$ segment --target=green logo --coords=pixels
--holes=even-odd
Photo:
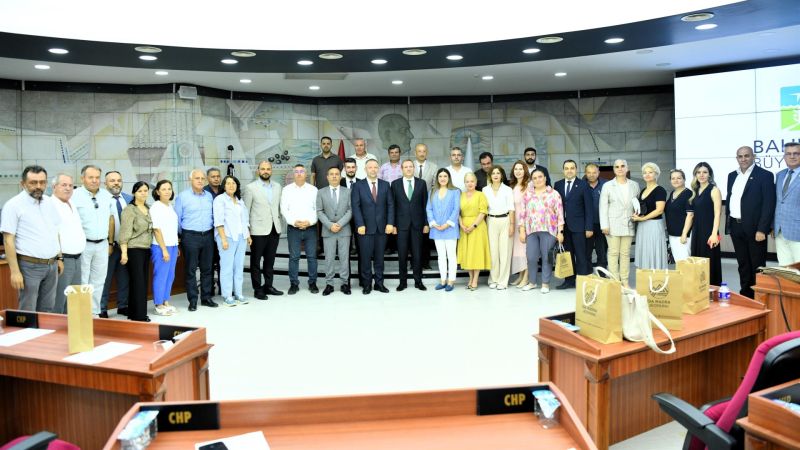
[[[787,86],[781,88],[780,94],[781,96],[781,125],[782,131],[800,131],[800,86]]]

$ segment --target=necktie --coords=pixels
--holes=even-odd
[[[786,195],[787,192],[790,185],[794,170],[789,170],[789,171],[786,177],[782,190],[782,195]]]
[[[407,180],[408,185],[407,196],[408,194],[408,199],[411,200],[413,192],[413,188],[411,180]]]
[[[117,217],[120,218],[121,216],[122,209],[123,209],[121,204],[120,202],[120,198],[119,196],[115,196],[116,204],[117,211],[118,213]]]
[[[377,200],[377,193],[376,182],[373,181],[372,184],[371,192],[373,200],[374,201],[376,202]]]
[[[334,202],[334,205],[338,205],[338,200],[337,191],[335,188],[331,190],[332,194],[332,198]]]
[[[568,196],[571,190],[571,185],[572,181],[568,181],[567,184],[566,196],[567,194]]]
[[[422,178],[423,166],[423,164],[420,164],[419,167],[419,178]]]

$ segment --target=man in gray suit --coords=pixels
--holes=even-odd
[[[325,259],[326,286],[321,295],[325,296],[330,295],[334,290],[334,280],[335,272],[334,267],[338,249],[339,261],[338,270],[342,292],[347,295],[351,293],[349,282],[349,246],[351,234],[350,222],[352,215],[350,201],[350,192],[348,188],[340,186],[340,180],[341,174],[339,169],[335,167],[330,167],[327,172],[327,180],[329,185],[320,189],[317,194],[317,215],[322,228],[322,235]]]
[[[250,258],[250,273],[255,298],[262,300],[267,300],[267,294],[278,296],[284,294],[273,286],[273,268],[282,226],[280,211],[281,185],[271,180],[272,166],[269,161],[261,161],[257,168],[258,179],[245,186],[242,196],[245,205],[249,212],[249,227],[252,240]],[[260,282],[263,273],[264,283]]]

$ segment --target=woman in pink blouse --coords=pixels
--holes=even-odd
[[[544,173],[535,169],[531,176],[533,188],[526,191],[523,197],[519,226],[520,241],[526,244],[526,252],[529,268],[535,268],[540,257],[541,258],[542,276],[542,284],[541,291],[544,295],[549,292],[549,284],[552,277],[552,268],[548,260],[548,254],[557,241],[560,245],[564,240],[563,234],[564,220],[562,200],[559,194],[549,186],[546,185],[546,179]],[[539,287],[536,283],[536,270],[529,270],[529,283],[522,290],[529,290]]]

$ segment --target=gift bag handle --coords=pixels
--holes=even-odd
[[[653,287],[653,281],[652,276],[649,276],[649,288],[651,293],[658,293],[662,292],[668,287],[669,279],[669,270],[665,269],[666,276],[664,280],[664,284],[662,285],[660,289],[656,290]],[[657,272],[654,268],[653,273]]]
[[[84,284],[86,285],[80,285],[80,291],[76,290],[71,286],[67,286],[65,289],[64,294],[67,296],[74,293],[84,293],[93,294],[94,289],[93,285],[89,284]]]

